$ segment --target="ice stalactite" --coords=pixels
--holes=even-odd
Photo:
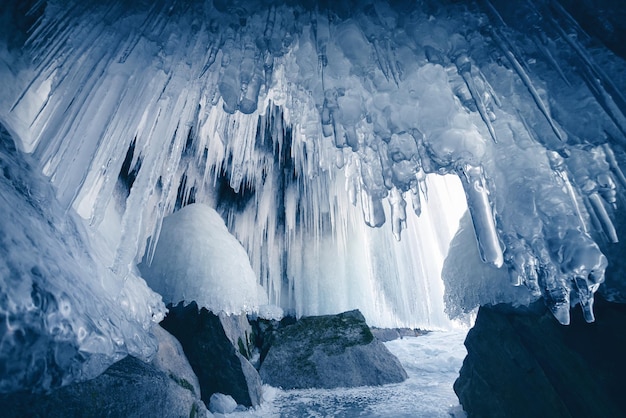
[[[506,2],[493,0],[464,3],[428,1],[413,4],[381,1],[322,3],[242,0],[234,2],[157,0],[153,2],[42,0],[28,8],[2,4],[0,14],[10,30],[0,36],[0,74],[6,87],[0,93],[0,118],[23,152],[31,153],[54,187],[63,206],[78,213],[106,235],[114,254],[105,261],[121,277],[143,257],[152,258],[164,216],[191,202],[206,203],[220,210],[229,228],[245,246],[253,268],[270,301],[301,315],[361,307],[371,323],[445,326],[440,268],[465,202],[454,201],[460,182],[433,180],[436,175],[457,175],[462,181],[480,256],[496,276],[511,279],[498,281],[489,303],[504,301],[525,303],[542,295],[559,321],[568,323],[570,306],[579,302],[591,321],[593,296],[603,278],[606,261],[597,243],[619,241],[614,221],[626,181],[622,169],[625,139],[624,61],[586,35],[569,13],[566,2],[539,0]],[[453,297],[447,311],[458,313],[472,309],[481,298]],[[457,296],[461,279],[447,278],[446,290]]]

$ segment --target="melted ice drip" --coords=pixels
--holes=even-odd
[[[458,175],[464,187],[482,260],[496,268],[507,268],[513,285],[524,285],[534,297],[543,296],[559,321],[568,323],[570,304],[580,303],[588,320],[593,320],[592,302],[607,263],[595,240],[618,241],[612,222],[617,190],[625,186],[619,162],[626,126],[619,74],[625,63],[594,43],[556,1],[483,2],[466,6],[428,1],[412,7],[377,1],[312,8],[277,1],[195,2],[158,1],[129,5],[124,2],[66,2],[52,0],[37,2],[29,13],[35,23],[23,51],[4,49],[0,71],[9,86],[1,95],[0,119],[12,130],[24,151],[33,153],[57,189],[61,201],[98,226],[113,204],[124,215],[113,270],[121,274],[146,253],[150,257],[158,234],[162,217],[188,201],[213,201],[215,185],[225,181],[240,203],[224,210],[230,227],[247,248],[255,270],[273,302],[292,301],[300,313],[307,309],[310,282],[296,278],[308,261],[293,261],[291,253],[328,259],[321,253],[328,242],[349,252],[354,226],[346,200],[360,207],[364,223],[377,228],[387,222],[398,239],[407,224],[407,200],[417,214],[427,197],[425,179],[429,173]],[[118,191],[120,171],[127,180],[127,196]],[[446,238],[434,238],[435,246],[445,247]],[[356,268],[347,259],[342,253],[345,269]],[[352,292],[357,284],[344,283]]]

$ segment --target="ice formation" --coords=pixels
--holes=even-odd
[[[2,218],[0,225],[0,299],[0,393],[31,389],[48,390],[76,381],[95,377],[116,361],[129,354],[146,360],[156,352],[156,341],[150,333],[152,324],[161,320],[166,312],[160,297],[150,290],[144,281],[131,272],[122,277],[114,275],[100,260],[87,252],[94,248],[78,216],[69,216],[56,200],[48,180],[31,167],[32,162],[19,155],[6,131],[0,128],[0,211]]]
[[[0,4],[0,78],[0,119],[22,151],[30,154],[53,185],[62,207],[77,212],[105,236],[115,255],[108,264],[114,277],[123,277],[143,258],[152,261],[164,217],[191,202],[205,203],[217,209],[248,252],[252,266],[271,303],[303,315],[360,307],[372,324],[445,325],[439,270],[465,203],[450,203],[459,186],[464,190],[481,260],[508,276],[494,286],[520,286],[523,301],[543,297],[559,322],[568,323],[570,305],[581,304],[588,321],[593,320],[593,294],[602,282],[607,261],[599,247],[619,240],[613,222],[626,179],[621,169],[626,131],[625,61],[586,33],[570,13],[574,9],[570,0],[537,0],[454,2],[427,0],[414,2],[374,1],[303,2],[272,0],[187,0],[125,1],[35,0]],[[450,291],[466,285],[453,277],[445,282]],[[593,30],[613,33],[608,23]]]
[[[163,296],[164,302],[175,304],[182,301],[196,301],[198,305],[216,313],[224,312],[230,314],[250,313],[258,311],[260,305],[267,305],[267,297],[263,289],[257,283],[256,275],[252,269],[246,252],[237,239],[230,234],[219,214],[209,206],[196,203],[187,206],[164,219],[152,263],[142,263],[139,267],[149,286]]]

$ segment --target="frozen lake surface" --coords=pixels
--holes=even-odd
[[[285,390],[264,386],[264,403],[256,409],[228,414],[227,417],[396,417],[466,417],[452,388],[466,353],[463,343],[467,330],[433,332],[421,337],[409,337],[385,343],[389,350],[398,357],[410,377],[403,383],[375,387],[341,388],[329,390],[316,389],[298,390]]]

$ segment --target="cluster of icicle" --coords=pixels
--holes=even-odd
[[[421,2],[337,2],[333,7],[277,1],[207,1],[95,2],[50,0],[35,2],[29,15],[34,23],[23,50],[6,60],[14,71],[4,71],[11,87],[2,93],[0,117],[26,150],[33,153],[58,190],[60,200],[97,226],[112,204],[124,215],[114,270],[122,271],[150,252],[163,216],[173,211],[179,199],[207,200],[215,182],[225,176],[234,192],[256,191],[254,221],[264,246],[272,248],[275,238],[301,228],[305,237],[345,228],[334,194],[338,181],[353,204],[360,206],[367,226],[380,227],[388,217],[398,240],[407,220],[407,199],[417,215],[427,194],[424,180],[429,173],[457,174],[463,184],[482,259],[497,268],[508,268],[513,285],[525,285],[534,296],[543,296],[558,321],[568,324],[570,304],[580,303],[588,321],[593,321],[592,298],[602,280],[607,262],[595,241],[618,241],[611,219],[618,189],[626,186],[618,161],[624,157],[619,144],[626,133],[625,102],[618,82],[604,72],[618,73],[623,62],[593,44],[558,1],[481,2],[467,5],[430,0]],[[281,292],[284,254],[250,247],[252,263],[273,300]],[[118,174],[134,179],[127,195],[119,190]]]

